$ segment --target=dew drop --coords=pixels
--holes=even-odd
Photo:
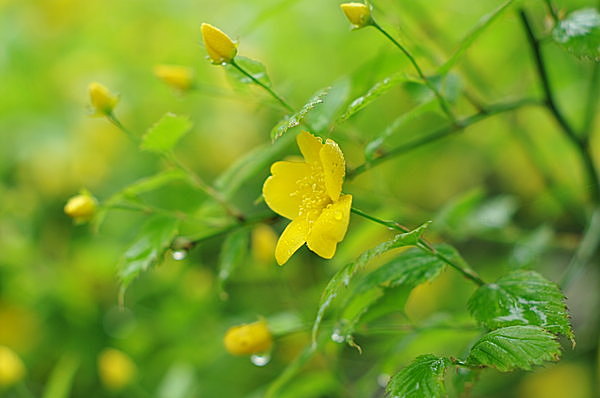
[[[331,336],[331,340],[337,343],[342,343],[345,341],[345,337],[341,334],[339,329],[335,329],[332,334]]]
[[[175,260],[183,260],[187,257],[187,253],[188,254],[186,250],[177,250],[172,252],[172,258]]]
[[[341,211],[335,211],[334,214],[334,218],[339,221],[342,220],[342,216],[343,216]]]
[[[270,362],[271,358],[270,354],[267,353],[263,354],[255,354],[250,357],[250,362],[256,366],[261,367],[265,366]]]

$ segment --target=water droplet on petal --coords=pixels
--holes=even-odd
[[[345,337],[341,334],[339,329],[335,329],[332,334],[331,336],[331,340],[337,343],[342,343],[345,341]]]
[[[334,218],[339,221],[342,220],[343,215],[341,211],[335,211],[334,214]]]
[[[184,260],[187,256],[188,252],[185,250],[177,250],[172,252],[172,258],[175,260]]]
[[[265,366],[270,362],[271,358],[270,354],[268,353],[264,353],[266,354],[255,354],[250,357],[250,361],[256,366],[260,367]]]

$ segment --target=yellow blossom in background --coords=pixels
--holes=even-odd
[[[25,368],[23,363],[17,354],[11,349],[5,346],[0,346],[0,387],[8,387],[13,385],[22,380],[25,374]]]
[[[370,25],[372,21],[370,7],[362,3],[353,2],[349,3],[344,3],[340,5],[340,7],[344,13],[355,29],[361,28],[365,26]]]
[[[188,67],[176,65],[157,65],[154,69],[154,75],[173,88],[182,91],[187,91],[193,86],[194,74],[192,69]]]
[[[85,222],[90,220],[95,215],[97,208],[97,200],[87,192],[80,193],[82,194],[71,197],[66,204],[64,208],[65,215],[66,214],[77,222]]]
[[[264,319],[253,323],[235,326],[228,329],[224,337],[224,344],[227,351],[234,355],[247,355],[266,352],[272,347],[272,336]]]
[[[237,45],[231,38],[219,29],[207,23],[202,23],[201,28],[202,38],[206,48],[209,57],[214,64],[230,63],[237,54]]]
[[[272,261],[277,242],[277,236],[271,227],[265,224],[258,224],[252,231],[251,247],[253,256],[255,260],[261,263],[267,263]]]
[[[297,136],[297,142],[305,162],[278,161],[271,166],[271,176],[264,182],[263,195],[268,206],[275,212],[292,221],[286,228],[278,240],[275,252],[276,261],[282,266],[305,242],[308,248],[323,258],[332,258],[335,253],[337,245],[344,237],[348,227],[352,199],[352,195],[342,195],[341,190],[345,175],[345,163],[342,151],[333,140],[327,139],[325,143],[318,137],[304,131]]]
[[[98,83],[94,82],[89,85],[89,92],[91,104],[95,113],[93,115],[100,116],[107,115],[111,114],[117,104],[119,100],[118,96],[112,93],[104,86]]]
[[[137,372],[136,366],[128,355],[118,350],[111,348],[107,348],[101,352],[98,358],[98,370],[100,379],[105,387],[111,390],[120,390],[130,384],[134,379]]]

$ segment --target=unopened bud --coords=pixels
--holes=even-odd
[[[131,383],[135,377],[137,371],[135,365],[129,356],[121,351],[111,348],[107,348],[101,352],[98,358],[98,370],[100,378],[104,386],[110,390],[117,391],[122,389]]]
[[[0,388],[5,387],[9,387],[17,383],[22,380],[25,374],[25,368],[19,356],[11,349],[5,346],[0,346]]]
[[[65,215],[66,214],[77,222],[85,222],[90,220],[95,214],[98,206],[97,201],[92,195],[86,192],[81,193],[81,194],[71,197],[66,204],[64,208]]]
[[[237,45],[231,38],[219,29],[207,23],[203,23],[201,26],[202,37],[209,57],[214,64],[230,63],[237,54]]]
[[[224,344],[227,351],[234,355],[248,355],[262,353],[269,350],[272,344],[272,336],[267,326],[267,322],[263,319],[253,323],[231,327],[226,333],[224,339]]]
[[[350,3],[344,3],[340,5],[340,7],[352,25],[354,29],[358,29],[372,24],[371,11],[369,6],[362,3],[352,2]]]
[[[252,254],[255,260],[261,263],[268,263],[273,261],[278,238],[277,236],[271,227],[265,224],[258,224],[252,231],[252,237],[251,244]]]
[[[182,91],[187,91],[192,87],[194,76],[192,69],[184,66],[172,65],[157,65],[154,69],[154,75],[173,88]]]
[[[110,115],[117,104],[119,100],[118,96],[112,93],[104,86],[98,83],[94,82],[89,85],[89,92],[91,103],[96,115]]]

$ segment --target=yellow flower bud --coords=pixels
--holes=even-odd
[[[203,23],[201,26],[202,37],[209,57],[214,64],[230,63],[237,54],[237,45],[231,38],[219,29],[207,23]]]
[[[100,378],[104,386],[111,390],[120,390],[130,384],[133,380],[137,372],[136,367],[130,357],[121,351],[111,348],[107,348],[101,352],[98,358],[98,369]]]
[[[22,380],[25,374],[25,368],[20,358],[13,350],[5,346],[0,346],[0,387],[9,387],[17,383]]]
[[[252,254],[255,260],[262,263],[267,263],[274,260],[274,255],[278,237],[270,226],[263,224],[258,224],[252,231],[252,238],[251,242]]]
[[[175,65],[157,65],[154,69],[154,75],[170,86],[181,91],[186,91],[190,89],[193,83],[194,75],[192,69],[187,67]]]
[[[267,326],[267,322],[263,319],[253,323],[231,327],[226,333],[224,339],[224,344],[227,351],[234,355],[247,355],[265,352],[271,348],[272,342],[272,336]]]
[[[372,22],[370,7],[362,3],[353,2],[349,3],[344,3],[339,6],[353,26],[354,29],[358,29],[371,24]]]
[[[94,82],[89,85],[89,91],[91,103],[96,115],[107,115],[111,113],[117,104],[119,99],[118,96],[112,93],[104,86],[98,83]]]
[[[77,222],[82,222],[89,221],[93,217],[96,212],[97,208],[97,203],[96,199],[86,192],[81,193],[81,194],[71,197],[66,204],[64,208],[64,212],[70,217],[74,219]]]

